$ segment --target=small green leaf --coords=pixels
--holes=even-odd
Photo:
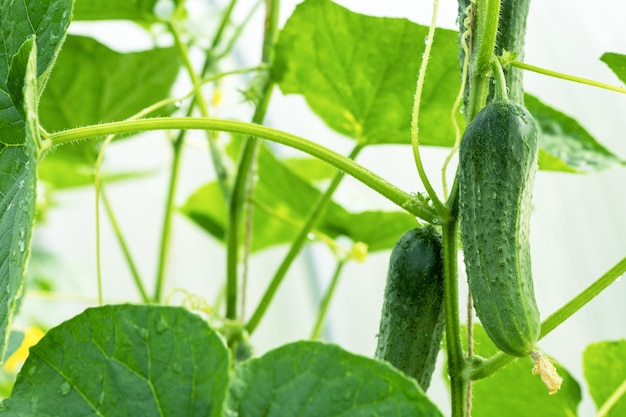
[[[321,192],[304,179],[291,171],[266,148],[263,144],[259,150],[257,175],[259,179],[256,183],[253,198],[255,206],[253,213],[252,251],[258,251],[274,245],[285,244],[292,241],[305,221],[311,208],[320,197]],[[317,230],[333,238],[342,235],[367,244],[370,252],[391,248],[401,233],[416,225],[415,218],[408,213],[379,211],[359,213],[350,213],[338,204],[331,202],[324,217],[317,226]],[[220,187],[213,182],[203,186],[191,195],[181,210],[187,216],[208,232],[220,240],[224,240],[227,218],[227,211]]]
[[[313,111],[332,128],[341,133],[365,143],[410,143],[411,114],[420,59],[424,49],[428,28],[403,19],[370,17],[354,13],[327,0],[305,0],[296,9],[285,25],[276,48],[276,60],[274,76],[285,94],[302,94]],[[458,60],[458,34],[454,31],[437,29],[422,98],[420,118],[420,131],[421,143],[427,145],[452,146],[455,137],[451,121],[452,108],[460,87]],[[461,114],[456,115],[460,125],[464,123]]]
[[[539,168],[545,170],[586,173],[623,165],[625,162],[612,153],[595,140],[576,120],[546,105],[533,96],[526,94],[525,99],[525,104],[539,125],[541,130],[540,143]]]
[[[242,363],[235,370],[228,400],[226,416],[231,417],[282,417],[287,416],[316,417],[406,416],[425,417],[442,415],[414,381],[393,368],[388,364],[347,352],[337,346],[315,342],[296,342],[271,351],[257,359],[252,359]]]
[[[121,20],[144,21],[150,22],[155,20],[153,11],[157,0],[76,0],[73,19],[76,20]]]
[[[611,399],[612,405],[609,409],[608,413],[602,415],[608,417],[621,417],[626,415],[626,396],[624,395],[626,388],[623,384],[626,384],[626,340],[620,340],[616,341],[606,341],[592,344],[588,346],[583,355],[583,367],[585,378],[588,384],[591,396],[598,409],[604,406],[607,400]]]
[[[117,417],[126,416],[221,416],[229,378],[229,353],[222,340],[201,318],[182,308],[154,306],[117,305],[92,308],[49,331],[37,345],[31,348],[29,356],[18,376],[11,397],[2,403],[2,412],[15,416],[79,416],[92,415]]]
[[[615,53],[606,53],[602,55],[601,60],[607,64],[610,68],[618,77],[626,85],[626,55]]]
[[[521,358],[499,370],[492,376],[473,382],[473,388],[472,417],[497,417],[501,416],[512,417],[572,417],[577,415],[577,409],[581,399],[580,389],[578,384],[564,368],[555,362],[559,375],[563,378],[562,389],[553,395],[548,395],[548,389],[542,382],[539,375],[532,375],[533,362],[530,357]],[[475,342],[475,354],[485,357],[489,357],[498,351],[480,325],[475,325],[473,335]]]

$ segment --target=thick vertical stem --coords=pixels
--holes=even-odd
[[[458,224],[455,207],[458,193],[454,192],[450,200],[453,214],[450,220],[443,224],[442,230],[444,257],[445,261],[444,268],[444,284],[446,327],[446,342],[448,362],[448,373],[450,381],[452,417],[465,417],[465,412],[467,405],[467,388],[468,380],[464,377],[463,372],[465,361],[461,337],[461,332],[459,314],[457,260],[457,246]]]
[[[258,145],[258,138],[250,137],[245,144],[239,162],[229,206],[227,245],[227,273],[226,296],[226,318],[233,320],[237,318],[237,301],[239,288],[238,281],[239,250],[240,246],[239,235],[243,210],[246,198],[248,179],[254,163]],[[266,13],[264,38],[262,48],[262,63],[270,65],[273,58],[273,47],[278,31],[278,14],[280,7],[280,0],[266,0]],[[257,105],[252,121],[261,124],[265,116],[274,85],[273,80],[268,78],[263,89],[260,101]]]

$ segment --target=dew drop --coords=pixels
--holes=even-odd
[[[65,396],[70,393],[71,389],[71,384],[68,382],[70,381],[64,381],[61,385],[59,391],[59,393],[63,396]]]
[[[312,233],[308,233],[307,235],[307,239],[312,240],[316,239],[315,238],[315,235]]]
[[[620,276],[616,278],[614,282],[617,283],[618,283],[622,280],[623,276],[624,275],[620,275]]]
[[[168,323],[163,320],[159,320],[156,324],[156,330],[157,334],[161,334],[168,330],[170,327],[168,324]]]
[[[23,179],[19,181],[18,186],[21,190],[24,187],[25,181],[24,179]]]
[[[23,240],[19,240],[18,242],[19,250],[20,252],[24,252],[25,248],[25,241]]]
[[[147,340],[149,335],[149,333],[147,329],[142,327],[136,327],[136,329],[142,339]]]
[[[28,375],[33,376],[37,370],[37,367],[35,366],[30,366],[32,367],[28,367],[27,371]],[[7,288],[8,290],[8,287]]]

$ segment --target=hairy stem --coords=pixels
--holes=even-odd
[[[352,160],[316,143],[279,130],[251,123],[218,119],[202,118],[184,118],[168,117],[166,118],[149,118],[137,120],[115,122],[71,129],[51,134],[49,140],[44,143],[44,153],[64,144],[114,134],[124,134],[155,130],[175,130],[179,129],[212,130],[241,134],[247,137],[253,136],[294,148],[326,162],[353,177],[410,213],[428,222],[436,222],[437,217],[425,205],[413,204],[415,200],[411,195],[399,189],[387,181]]]
[[[458,222],[456,216],[456,194],[454,192],[450,207],[453,214],[450,220],[444,223],[442,227],[443,247],[445,264],[444,269],[445,318],[446,322],[446,343],[448,362],[448,373],[450,381],[452,417],[465,417],[465,412],[467,405],[468,382],[463,375],[465,360],[461,337],[461,331],[459,313],[457,259],[457,248]]]

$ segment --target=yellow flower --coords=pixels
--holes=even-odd
[[[29,348],[39,342],[39,341],[45,334],[39,327],[31,326],[24,331],[24,338],[20,346],[7,360],[4,365],[5,370],[10,373],[16,374],[28,356],[29,352]]]

